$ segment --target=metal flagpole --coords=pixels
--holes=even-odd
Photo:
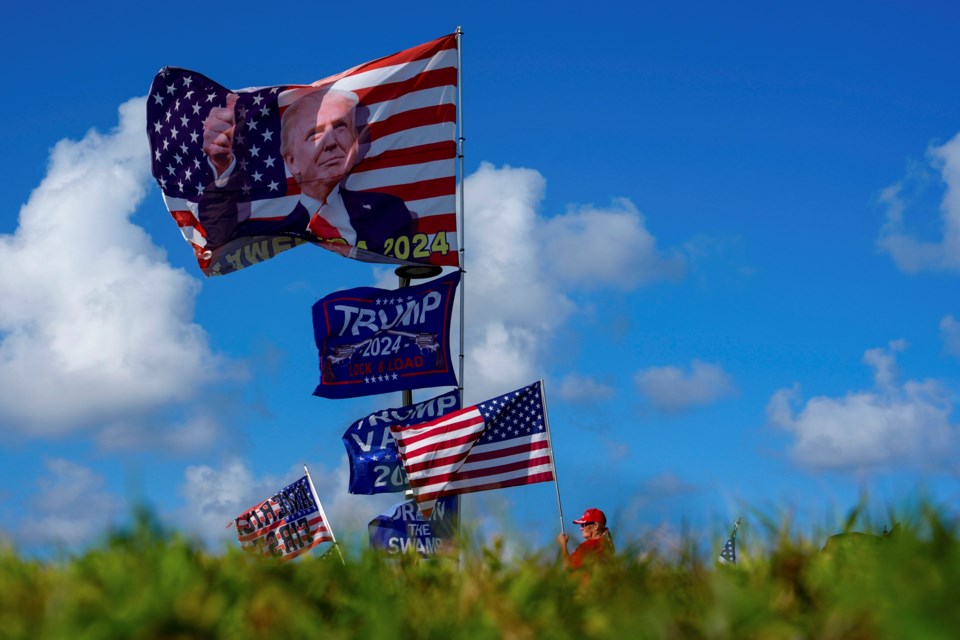
[[[457,208],[458,243],[460,280],[460,303],[459,307],[460,323],[458,385],[460,408],[464,407],[465,317],[465,282],[466,278],[464,241],[465,237],[464,215],[465,209],[464,186],[464,142],[463,112],[462,53],[462,28],[458,25],[455,32],[457,44],[457,117],[458,137],[457,154],[459,162],[459,184]],[[462,496],[457,495],[457,506],[458,563],[462,566],[463,562],[463,538],[462,517],[463,503]]]
[[[335,535],[331,524],[325,513],[311,477],[307,467],[304,463],[304,468],[308,481],[310,487],[317,504],[319,512],[323,522],[327,528],[330,534],[331,540],[339,555],[342,563],[345,565],[345,561],[343,555],[335,538]]]
[[[465,139],[464,135],[462,97],[463,93],[462,76],[462,28],[458,25],[456,32],[458,62],[457,69],[457,115],[458,137],[457,153],[459,161],[459,174],[460,178],[457,209],[459,268],[461,274],[460,287],[460,313],[459,370],[458,375],[460,402],[461,409],[464,405],[464,397],[465,323],[465,288],[466,272],[465,268],[464,183],[464,151]]]
[[[455,32],[457,44],[457,122],[458,132],[457,155],[459,162],[459,190],[456,208],[457,224],[457,237],[459,269],[461,276],[459,287],[459,311],[460,325],[459,348],[458,385],[457,389],[461,409],[464,403],[464,350],[465,301],[464,236],[464,199],[463,184],[464,162],[463,148],[464,143],[462,119],[461,42],[462,30],[459,25]],[[398,288],[402,289],[410,285],[411,279],[431,278],[442,273],[441,267],[430,265],[407,265],[397,268],[395,272],[399,279]],[[402,406],[408,406],[413,404],[412,390],[402,390]],[[458,495],[458,521],[457,526],[461,536],[460,546],[462,549],[462,529],[459,521],[462,517],[460,506],[462,497]],[[412,498],[412,491],[406,490],[405,499]]]
[[[561,529],[561,533],[565,534],[563,513],[559,487],[557,468],[553,447],[546,400],[545,397],[545,383],[541,378],[540,382],[541,396],[541,401],[543,409],[549,450],[551,461],[553,465],[553,473],[556,490]]]

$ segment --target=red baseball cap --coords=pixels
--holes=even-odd
[[[573,521],[574,524],[578,524],[598,523],[604,527],[606,524],[606,519],[605,515],[601,510],[594,508],[588,508],[580,518]]]

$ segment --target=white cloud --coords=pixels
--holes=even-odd
[[[184,473],[184,481],[179,491],[185,501],[178,521],[188,523],[186,528],[209,542],[222,541],[235,537],[235,532],[225,530],[227,525],[244,510],[263,500],[280,488],[296,479],[292,478],[284,482],[276,478],[255,479],[249,469],[239,460],[229,460],[218,469],[205,465],[188,467]]]
[[[41,488],[41,493],[22,503],[28,505],[27,513],[23,517],[19,533],[25,543],[32,545],[57,544],[76,546],[91,542],[94,537],[103,534],[121,511],[123,505],[118,497],[104,490],[104,478],[87,467],[59,458],[45,460],[46,473],[38,482]]]
[[[905,187],[910,186],[901,182],[882,191],[880,199],[887,207],[886,221],[882,228],[877,242],[879,247],[890,254],[900,269],[910,273],[928,270],[960,270],[960,133],[952,139],[942,146],[929,149],[930,164],[939,170],[946,190],[940,205],[940,238],[935,241],[920,240],[906,230],[905,215],[910,203],[904,196]]]
[[[480,168],[465,180],[465,225],[467,274],[464,283],[468,321],[465,334],[467,365],[470,375],[465,382],[467,402],[473,402],[517,388],[540,377],[538,363],[545,342],[553,331],[565,321],[574,310],[574,305],[560,289],[548,279],[540,251],[537,232],[539,221],[537,212],[545,187],[544,178],[534,170],[505,167],[498,169],[483,163]]]
[[[887,349],[877,348],[867,350],[864,354],[864,362],[874,368],[874,377],[876,386],[882,390],[892,390],[895,384],[897,371],[895,353],[902,351],[908,346],[905,341],[901,339],[890,342]]]
[[[553,277],[582,287],[611,286],[623,289],[631,289],[661,280],[679,280],[685,272],[685,258],[678,250],[663,253],[657,248],[655,238],[645,227],[645,218],[630,201],[624,198],[617,198],[610,209],[602,210],[591,206],[571,207],[566,214],[546,219],[542,225],[544,255],[551,257],[551,270]]]
[[[646,397],[654,407],[663,412],[677,412],[695,406],[708,404],[733,393],[736,388],[731,378],[719,365],[693,360],[688,373],[676,366],[652,367],[637,372],[634,377],[638,392]]]
[[[98,431],[95,438],[101,450],[108,451],[141,450],[146,449],[158,452],[183,455],[213,448],[224,438],[223,425],[220,419],[211,415],[202,415],[198,412],[179,424],[166,421],[145,420],[141,422],[131,421],[114,422],[105,426]]]
[[[168,265],[165,254],[130,217],[147,192],[150,181],[148,147],[143,128],[145,103],[141,97],[120,105],[118,128],[105,135],[92,130],[80,141],[61,140],[53,149],[48,173],[20,211],[19,226],[13,234],[0,237],[0,367],[0,420],[29,435],[62,435],[95,422],[112,420],[188,400],[219,368],[217,356],[210,351],[204,330],[192,321],[199,281]]]
[[[864,354],[864,361],[875,369],[876,390],[851,392],[841,398],[819,397],[810,398],[797,412],[794,407],[801,404],[799,387],[778,390],[769,400],[767,412],[770,422],[794,434],[795,440],[791,453],[802,464],[820,468],[855,469],[894,463],[901,465],[908,463],[934,466],[950,458],[955,445],[954,425],[949,422],[953,407],[950,393],[942,384],[934,380],[908,381],[898,387],[894,373],[894,353],[904,347],[903,341],[894,341],[887,350],[871,349]]]
[[[564,377],[560,382],[557,388],[558,397],[571,402],[609,401],[615,394],[615,388],[587,377],[573,373]]]
[[[643,217],[628,200],[617,200],[610,211],[585,206],[548,219],[538,212],[546,188],[543,176],[535,170],[509,167],[496,168],[485,162],[465,182],[466,279],[465,284],[468,324],[466,334],[466,365],[471,374],[465,382],[467,402],[473,402],[517,388],[541,377],[543,352],[557,330],[578,310],[568,294],[575,290],[603,286],[627,289],[666,278],[675,279],[683,274],[684,260],[676,251],[664,257],[657,249],[655,240],[646,229]]]
[[[941,320],[940,325],[941,336],[948,354],[960,357],[960,323],[952,315],[948,315]]]

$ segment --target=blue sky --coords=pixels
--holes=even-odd
[[[162,10],[117,3],[37,9],[21,3],[9,9],[0,54],[7,61],[0,112],[0,361],[0,499],[20,507],[0,528],[0,537],[31,553],[82,547],[128,517],[131,503],[147,502],[165,522],[217,547],[230,541],[226,521],[297,477],[306,462],[336,533],[347,538],[400,496],[348,496],[342,433],[356,417],[400,403],[393,395],[334,401],[311,396],[318,377],[309,306],[329,292],[363,285],[396,286],[393,273],[306,246],[239,273],[204,280],[149,174],[143,98],[161,66],[186,66],[232,88],[311,81],[463,28],[463,81],[466,146],[466,400],[473,403],[544,378],[565,520],[593,505],[606,510],[617,538],[669,544],[684,527],[707,540],[723,536],[737,516],[773,511],[814,525],[846,511],[866,491],[878,515],[928,494],[953,511],[957,499],[960,360],[960,160],[959,9],[947,2],[822,3],[655,6],[599,2],[590,7],[418,4],[416,9],[307,9],[302,19],[258,3],[234,2],[227,17],[196,3],[170,2]],[[488,535],[503,535],[517,547],[544,547],[559,530],[555,489],[546,484],[466,497],[463,515]]]

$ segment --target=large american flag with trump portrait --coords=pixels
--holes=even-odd
[[[429,517],[437,500],[444,496],[483,491],[555,480],[555,471],[549,436],[542,383],[538,381],[525,387],[424,423],[404,427],[395,424],[391,427],[412,492],[425,517]]]
[[[195,254],[202,271],[209,276],[233,272],[310,241],[347,257],[373,262],[458,266],[456,207],[456,135],[458,63],[457,35],[453,34],[367,63],[307,85],[282,85],[231,90],[195,71],[167,66],[155,76],[148,95],[147,126],[153,173],[168,209]],[[340,184],[342,190],[402,201],[413,220],[403,234],[378,241],[377,249],[367,249],[362,228],[354,236],[339,232],[313,212],[310,226],[283,226],[302,199],[300,185],[284,161],[280,149],[282,112],[300,97],[323,88],[351,92],[357,97],[358,162]],[[235,125],[232,130],[236,181],[225,186],[217,183],[213,166],[204,151],[204,122],[212,109],[229,105],[235,110]],[[225,242],[213,241],[213,230],[202,225],[201,200],[216,190],[244,231],[230,232]]]

